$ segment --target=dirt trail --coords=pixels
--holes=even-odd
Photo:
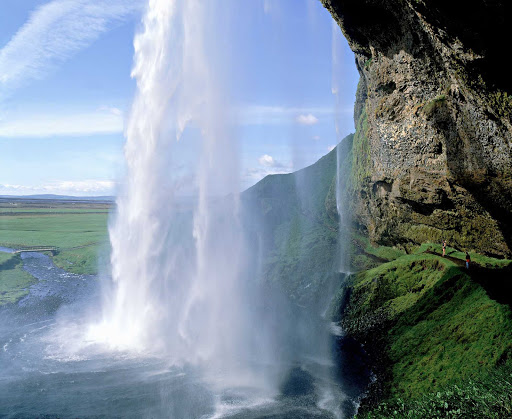
[[[493,268],[485,267],[471,260],[469,270],[466,270],[465,265],[465,260],[453,257],[447,254],[444,258],[453,262],[464,269],[464,270],[471,278],[474,281],[483,287],[486,291],[489,297],[502,304],[506,304],[512,308],[512,264],[505,267],[497,268]],[[427,253],[442,257],[442,255],[428,249],[425,253]]]

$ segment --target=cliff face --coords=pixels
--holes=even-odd
[[[352,183],[355,195],[354,208],[355,220],[375,243],[406,246],[422,242],[447,240],[452,246],[494,255],[512,256],[512,96],[511,79],[507,77],[505,64],[506,44],[510,38],[506,27],[511,8],[505,1],[412,0],[321,0],[340,26],[356,56],[356,64],[361,76],[355,106],[356,132],[353,149]]]

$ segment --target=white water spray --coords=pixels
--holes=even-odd
[[[244,318],[240,310],[241,300],[236,296],[243,254],[242,234],[237,221],[237,206],[239,189],[236,142],[228,126],[220,80],[216,75],[215,51],[207,41],[207,32],[215,20],[206,19],[217,5],[197,0],[150,0],[144,17],[142,31],[134,38],[135,55],[132,76],[137,80],[137,91],[127,128],[125,152],[128,170],[126,183],[117,203],[117,214],[110,228],[112,275],[115,287],[105,304],[104,322],[92,328],[91,337],[116,348],[169,354],[175,362],[193,362],[236,358],[239,346],[236,340]],[[199,144],[197,170],[189,174],[180,166],[184,141],[192,141],[187,149]],[[183,209],[183,193],[195,195],[186,202],[194,205],[193,218],[187,208]]]

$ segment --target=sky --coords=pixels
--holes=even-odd
[[[135,82],[130,76],[133,63],[133,39],[140,26],[145,0],[2,0],[0,19],[0,195],[58,194],[82,196],[113,195],[122,181],[125,170],[123,148],[125,141],[124,132],[135,90]],[[339,29],[318,0],[255,0],[238,2],[229,23],[231,63],[237,63],[229,70],[229,101],[238,116],[236,133],[240,148],[241,186],[245,189],[269,174],[290,172],[312,164],[331,149],[344,137],[354,131],[353,106],[358,78],[353,55]]]

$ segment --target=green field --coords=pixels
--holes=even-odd
[[[34,200],[10,199],[2,198],[0,202],[0,246],[15,249],[21,249],[29,247],[55,247],[56,251],[52,255],[55,264],[68,271],[79,274],[96,274],[98,270],[98,260],[100,255],[108,253],[108,235],[107,226],[109,214],[112,204],[105,202],[85,202],[50,200]],[[26,288],[35,280],[22,269],[20,256],[0,253],[0,304],[15,301],[26,293]]]

